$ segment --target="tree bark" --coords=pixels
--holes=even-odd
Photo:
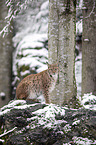
[[[88,93],[92,92],[95,96],[96,94],[96,1],[94,0],[90,1],[92,0],[86,1],[88,0],[84,0],[83,18],[83,31],[82,48],[82,96],[84,93]]]
[[[76,95],[76,90],[75,71],[75,65],[74,61],[75,49],[75,29],[76,11],[76,2],[72,0],[50,0],[49,3],[49,34],[48,38],[49,56],[49,64],[58,62],[59,69],[58,74],[58,80],[55,88],[51,94],[50,95],[51,102],[56,104],[63,105],[67,105],[71,107],[73,107],[77,104]]]
[[[11,94],[11,80],[12,74],[11,76],[12,68],[11,70],[12,58],[12,40],[11,42],[12,38],[12,34],[11,32],[9,33],[3,37],[4,36],[0,36],[0,107],[1,107],[9,102]],[[5,0],[1,0],[0,3],[0,32],[4,27],[5,25],[6,27],[7,21],[6,22],[5,18],[7,15],[8,10],[6,5],[5,4]]]

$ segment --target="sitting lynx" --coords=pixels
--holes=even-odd
[[[57,79],[58,71],[58,65],[56,64],[51,64],[53,65],[48,65],[48,69],[41,72],[37,74],[32,74],[26,77],[21,81],[17,87],[16,92],[17,99],[25,99],[29,100],[27,99],[37,100],[37,97],[42,94],[43,94],[46,103],[50,103],[49,93],[54,89]]]

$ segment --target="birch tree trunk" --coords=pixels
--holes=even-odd
[[[55,88],[51,94],[50,93],[51,102],[56,104],[63,105],[67,105],[71,107],[73,107],[77,104],[78,105],[76,97],[77,92],[76,90],[75,71],[75,65],[74,61],[75,53],[75,28],[76,10],[76,1],[72,0],[49,0],[49,34],[48,38],[49,56],[49,64],[58,62],[59,69],[58,76],[58,80]]]
[[[9,102],[11,95],[11,76],[12,78],[11,74],[12,70],[11,68],[12,60],[11,61],[12,57],[12,35],[11,31],[9,35],[9,32],[6,36],[2,37],[4,36],[0,36],[0,107],[1,107]],[[0,0],[0,32],[4,27],[5,25],[6,27],[7,21],[6,19],[5,21],[5,18],[7,15],[8,10],[6,5],[5,4],[5,0]]]
[[[88,93],[92,92],[95,96],[96,94],[96,1],[94,0],[84,0],[84,4],[83,17],[83,32],[82,49],[82,96],[84,93]]]

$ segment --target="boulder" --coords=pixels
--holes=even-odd
[[[96,144],[96,111],[94,110],[86,109],[83,107],[78,109],[74,109],[65,107],[57,106],[59,105],[40,103],[35,103],[31,101],[19,100],[14,100],[16,101],[12,101],[7,105],[0,109],[0,127],[1,125],[0,134],[0,142],[5,144],[12,145],[32,145],[30,144],[37,145],[55,145],[74,144]]]

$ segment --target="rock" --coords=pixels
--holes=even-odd
[[[6,144],[10,145],[27,145],[31,144],[38,145],[60,145],[68,143],[71,144],[87,144],[87,143],[91,144],[95,144],[96,142],[96,111],[94,110],[86,109],[82,108],[78,109],[70,109],[66,107],[62,107],[53,104],[47,105],[43,103],[36,103],[28,101],[27,102],[23,100],[16,100],[11,102],[7,105],[2,108],[1,107],[0,116],[0,127],[1,125],[0,134],[0,142],[4,141]]]

